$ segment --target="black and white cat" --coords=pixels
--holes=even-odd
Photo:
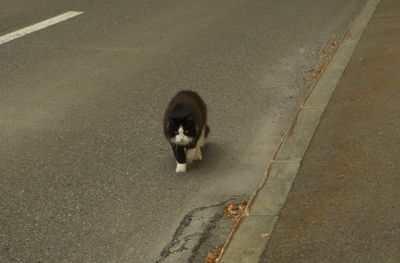
[[[206,105],[199,95],[195,92],[186,90],[177,93],[170,102],[165,112],[163,125],[164,127],[164,133],[171,145],[177,162],[176,171],[178,173],[182,173],[186,172],[187,164],[195,160],[202,160],[201,148],[204,146],[205,139],[209,132],[209,128],[207,125],[207,110]]]

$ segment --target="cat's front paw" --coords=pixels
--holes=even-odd
[[[187,169],[186,166],[186,164],[183,164],[177,163],[176,169],[176,173],[185,173]]]

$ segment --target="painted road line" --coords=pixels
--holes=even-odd
[[[75,11],[71,11],[64,13],[55,17],[51,18],[35,24],[21,29],[5,35],[1,36],[0,37],[0,45],[21,37],[25,36],[34,32],[64,21],[79,15],[83,14],[83,12]]]

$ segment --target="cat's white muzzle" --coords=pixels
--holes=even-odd
[[[176,135],[175,137],[171,138],[171,141],[175,144],[181,145],[183,146],[189,144],[193,139],[185,135],[178,135],[180,134]]]
[[[194,139],[190,137],[189,137],[184,134],[184,130],[183,130],[182,126],[178,129],[178,133],[175,137],[171,138],[171,141],[175,144],[177,144],[183,146],[188,144]]]

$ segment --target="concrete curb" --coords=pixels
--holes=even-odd
[[[364,30],[381,0],[367,0],[364,7],[344,38],[328,66],[316,82],[297,114],[295,119],[267,168],[261,184],[250,199],[247,212],[232,231],[228,238],[217,262],[226,263],[251,263],[258,262],[268,243],[281,209],[285,203],[305,152],[306,151],[328,103],[361,37]]]

